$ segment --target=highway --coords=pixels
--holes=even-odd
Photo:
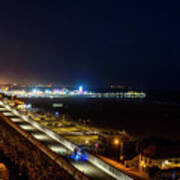
[[[1,113],[7,117],[21,128],[29,133],[40,142],[45,145],[54,152],[63,157],[67,160],[76,168],[80,171],[84,173],[85,175],[91,179],[98,180],[113,180],[114,178],[99,168],[87,161],[85,162],[75,162],[67,158],[67,154],[68,155],[72,152],[68,149],[62,144],[58,142],[51,137],[46,134],[45,132],[41,131],[36,127],[26,121],[15,111],[8,106],[4,106],[2,103],[0,106],[0,113]]]

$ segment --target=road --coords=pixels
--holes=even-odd
[[[114,178],[109,175],[105,172],[103,171],[99,168],[89,162],[75,162],[68,159],[67,156],[70,152],[66,147],[53,139],[47,135],[43,132],[39,130],[31,124],[27,122],[22,118],[17,115],[10,109],[1,105],[0,106],[0,113],[4,114],[6,116],[10,119],[20,127],[24,130],[31,134],[31,135],[39,141],[44,144],[50,149],[54,152],[65,158],[67,160],[75,167],[80,171],[82,172],[91,179],[98,180],[113,180]]]

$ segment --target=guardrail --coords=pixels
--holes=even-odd
[[[21,117],[19,118],[23,118],[23,120],[29,123],[35,127],[39,130],[45,133],[50,137],[56,141],[62,144],[68,149],[72,151],[76,148],[78,148],[78,146],[67,140],[61,136],[43,126],[36,122],[37,121],[31,120],[24,115],[22,115],[17,111],[13,109],[8,105],[4,105],[5,108],[12,111],[15,115]],[[112,166],[100,159],[90,153],[88,153],[88,161],[92,164],[99,168],[103,171],[105,172],[116,179],[121,180],[133,180],[133,179],[124,173]]]
[[[4,122],[14,129],[19,133],[25,138],[29,141],[44,153],[51,159],[56,163],[62,168],[65,170],[77,180],[89,180],[89,178],[87,177],[82,173],[70,164],[64,159],[60,157],[60,156],[53,152],[44,145],[37,140],[30,134],[22,129],[16,124],[13,122],[7,117],[1,113],[0,112],[0,116],[4,121]],[[9,107],[7,108],[4,106],[7,109],[9,109]],[[1,102],[0,105],[2,105]]]
[[[102,160],[95,156],[89,153],[88,152],[89,162],[90,162],[101,169],[105,172],[110,175],[116,179],[121,180],[133,180],[133,179],[124,173],[112,166]]]
[[[22,115],[17,111],[13,109],[8,105],[3,106],[8,110],[10,110],[12,113],[21,118],[25,121],[29,123],[36,128],[44,133],[45,133],[50,137],[56,141],[62,144],[67,148],[72,151],[74,151],[75,148],[77,148],[77,146],[71,142],[67,140],[61,136],[50,130],[37,122],[32,119],[30,119],[24,115]]]

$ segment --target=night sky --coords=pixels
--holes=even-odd
[[[145,88],[180,88],[180,3],[175,0],[170,1],[164,0],[98,0],[94,1],[58,0],[40,0],[32,1],[21,1],[1,2],[0,7],[0,82],[10,82],[14,81],[25,82],[50,82],[68,84],[84,84],[88,86],[101,86],[112,84],[121,84]]]

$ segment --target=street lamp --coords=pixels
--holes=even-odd
[[[119,144],[119,139],[115,138],[113,142],[114,144],[114,145],[118,146]]]
[[[120,142],[118,138],[114,138],[113,143],[115,146],[117,153],[117,160],[119,160],[119,149],[120,147],[119,146]]]
[[[118,155],[116,156],[118,156],[118,160],[121,160],[122,162],[123,158],[123,142],[120,141],[119,138],[115,138],[113,141],[113,143],[116,147],[118,149],[117,153],[118,151]]]

